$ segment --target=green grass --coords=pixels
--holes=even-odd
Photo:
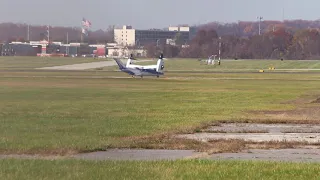
[[[104,61],[105,59],[84,58],[75,58],[63,57],[65,58],[57,57],[24,57],[20,56],[12,57],[1,57],[0,55],[0,70],[10,70],[27,69],[31,69],[43,67],[47,67],[61,65],[65,65],[81,63]]]
[[[0,100],[0,153],[52,153],[74,151],[84,151],[102,148],[109,146],[117,147],[133,143],[124,137],[136,137],[178,131],[197,126],[202,123],[220,120],[238,120],[252,117],[246,111],[255,110],[290,109],[295,106],[281,103],[309,93],[318,93],[319,81],[315,80],[308,80],[302,81],[294,80],[292,75],[270,74],[275,80],[263,80],[183,79],[156,79],[152,78],[136,79],[84,78],[73,78],[69,77],[57,78],[49,74],[46,78],[40,77],[32,77],[38,73],[31,73],[30,77],[0,78]],[[220,74],[206,74],[207,79],[223,76]],[[308,79],[308,75],[296,75],[295,77]],[[71,77],[72,72],[60,72],[61,77],[65,73]],[[320,79],[317,75],[312,74],[313,79]],[[25,76],[29,72],[22,72]],[[225,78],[229,74],[223,74]],[[44,72],[39,72],[42,76]],[[241,77],[241,73],[236,76]],[[267,73],[264,77],[268,77]]]
[[[129,161],[110,161],[92,162],[86,161],[64,160],[63,161],[57,160],[52,161],[40,160],[0,160],[0,179],[10,180],[17,179],[31,180],[36,179],[117,179],[185,179],[258,179],[284,179],[299,180],[304,179],[309,180],[314,179],[318,179],[320,174],[319,171],[320,169],[318,164],[281,163],[242,161],[244,162],[228,161],[208,161],[204,160],[180,161],[139,162]]]
[[[294,104],[283,103],[303,96],[312,97],[319,96],[320,73],[306,74],[240,73],[187,73],[167,72],[163,78],[125,79],[119,79],[109,78],[113,76],[128,77],[125,73],[120,72],[90,71],[83,72],[61,71],[36,71],[32,69],[38,67],[89,62],[94,59],[53,58],[49,59],[16,57],[14,58],[0,58],[0,70],[9,70],[0,72],[0,154],[30,153],[57,154],[64,154],[68,152],[74,152],[95,150],[109,146],[116,147],[128,146],[132,144],[130,138],[181,131],[187,128],[193,128],[203,123],[221,120],[234,120],[251,119],[257,117],[247,112],[253,110],[282,110],[295,108]],[[0,164],[0,179],[139,179],[317,179],[319,175],[319,164],[251,162],[191,160],[187,161],[160,161],[154,162],[108,161],[48,160],[37,160],[1,159]],[[165,61],[169,71],[174,70],[213,70],[210,68],[221,68],[221,72],[231,69],[253,69],[268,68],[271,61],[223,61],[221,67],[216,67],[200,65],[198,61],[184,60]],[[275,68],[319,68],[319,61],[283,61],[287,64],[276,64]]]
[[[260,69],[269,70],[269,67],[275,67],[277,71],[283,69],[320,69],[320,61],[312,60],[305,60],[301,61],[295,60],[286,60],[282,61],[278,60],[222,60],[220,66],[216,64],[217,65],[207,65],[203,62],[201,62],[196,59],[169,59],[165,61],[165,71],[219,71],[217,72],[224,71],[244,71],[255,72]],[[135,64],[147,65],[152,64],[156,64],[156,60],[150,62],[136,62]],[[105,67],[104,70],[117,70],[117,67]]]

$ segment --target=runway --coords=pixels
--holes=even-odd
[[[59,66],[47,67],[37,68],[35,69],[42,70],[85,70],[89,69],[100,68],[104,67],[113,66],[117,65],[115,61],[111,60],[113,61],[105,61],[97,62],[85,63],[77,64],[67,65]],[[142,60],[138,62],[144,62],[151,61],[153,60]],[[125,63],[124,60],[123,62]]]
[[[112,66],[116,65],[116,62],[114,61],[103,61],[99,62],[85,63],[77,64],[67,65],[59,66],[47,67],[37,68],[35,69],[44,70],[82,70],[98,68],[103,67]]]
[[[67,79],[140,79],[144,80],[142,79],[167,80],[269,80],[290,81],[320,81],[320,78],[294,78],[290,79],[274,78],[260,78],[252,77],[254,78],[246,77],[203,77],[183,76],[184,77],[178,76],[172,76],[156,78],[154,77],[146,77],[140,78],[140,77],[122,76],[93,76],[85,76],[67,75],[69,76],[63,75],[12,75],[5,75],[1,76],[0,74],[0,78],[46,78]]]

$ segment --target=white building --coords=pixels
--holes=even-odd
[[[132,28],[132,26],[128,26],[124,25],[121,29],[114,29],[114,39],[117,44],[124,46],[135,46],[133,45],[143,46],[150,43],[163,44],[170,42],[172,45],[172,40],[176,39],[179,36],[185,44],[189,41],[191,36],[189,27],[170,27],[166,30],[153,29],[151,30],[137,30]]]

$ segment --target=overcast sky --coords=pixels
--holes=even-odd
[[[158,28],[163,28],[171,25],[184,24],[195,25],[214,21],[225,22],[250,21],[256,21],[258,16],[262,16],[267,20],[282,20],[284,10],[285,19],[296,19],[315,20],[320,18],[319,7],[320,9],[320,0],[49,0],[0,0],[0,22],[7,22],[28,23],[36,25],[42,25],[49,24],[55,26],[80,26],[82,17],[89,19],[92,23],[92,29],[105,29],[110,25],[122,26],[124,24],[131,25],[135,28],[139,29]]]

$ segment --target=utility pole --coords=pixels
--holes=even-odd
[[[69,40],[68,33],[67,31],[67,44],[69,44]]]
[[[69,55],[69,42],[68,31],[67,34],[67,40],[66,51],[66,55]]]
[[[259,35],[261,35],[261,20],[264,18],[260,16],[261,17],[257,17],[257,18],[259,21]]]

